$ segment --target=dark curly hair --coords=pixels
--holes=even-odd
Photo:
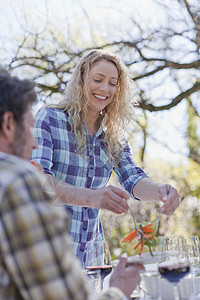
[[[17,77],[12,76],[6,71],[0,68],[0,131],[2,127],[3,117],[4,113],[8,111],[12,112],[15,120],[20,126],[23,121],[23,117],[29,106],[33,104],[36,100],[36,94],[34,88],[35,88],[34,83],[26,79],[22,80]]]

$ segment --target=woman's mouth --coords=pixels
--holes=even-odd
[[[99,100],[105,100],[109,97],[100,95],[97,94],[93,94],[94,97]]]

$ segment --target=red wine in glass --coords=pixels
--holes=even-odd
[[[86,267],[86,269],[96,271],[96,270],[100,270],[101,278],[101,280],[105,280],[104,279],[112,270],[112,265],[104,265],[102,266],[90,266]]]
[[[170,282],[174,283],[178,283],[180,280],[181,279],[190,272],[190,266],[188,265],[173,265],[171,266],[159,266],[158,269],[160,274],[164,277]]]
[[[158,269],[162,277],[166,278],[173,286],[173,300],[179,300],[181,299],[178,287],[179,281],[190,272],[190,265],[188,252],[188,248],[184,236],[175,236],[173,237],[159,237],[159,256],[160,254],[158,265]]]

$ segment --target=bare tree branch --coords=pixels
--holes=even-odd
[[[144,101],[140,102],[140,107],[143,109],[151,111],[151,112],[154,111],[168,110],[173,107],[175,107],[179,102],[180,104],[181,100],[185,99],[191,95],[193,93],[200,90],[200,81],[196,83],[191,87],[191,88],[181,93],[176,97],[173,99],[172,100],[169,104],[161,106],[156,106],[150,103],[146,103],[146,101]]]

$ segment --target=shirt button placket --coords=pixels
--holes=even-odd
[[[93,177],[94,173],[94,158],[93,151],[93,147],[92,142],[89,147],[89,177]]]

